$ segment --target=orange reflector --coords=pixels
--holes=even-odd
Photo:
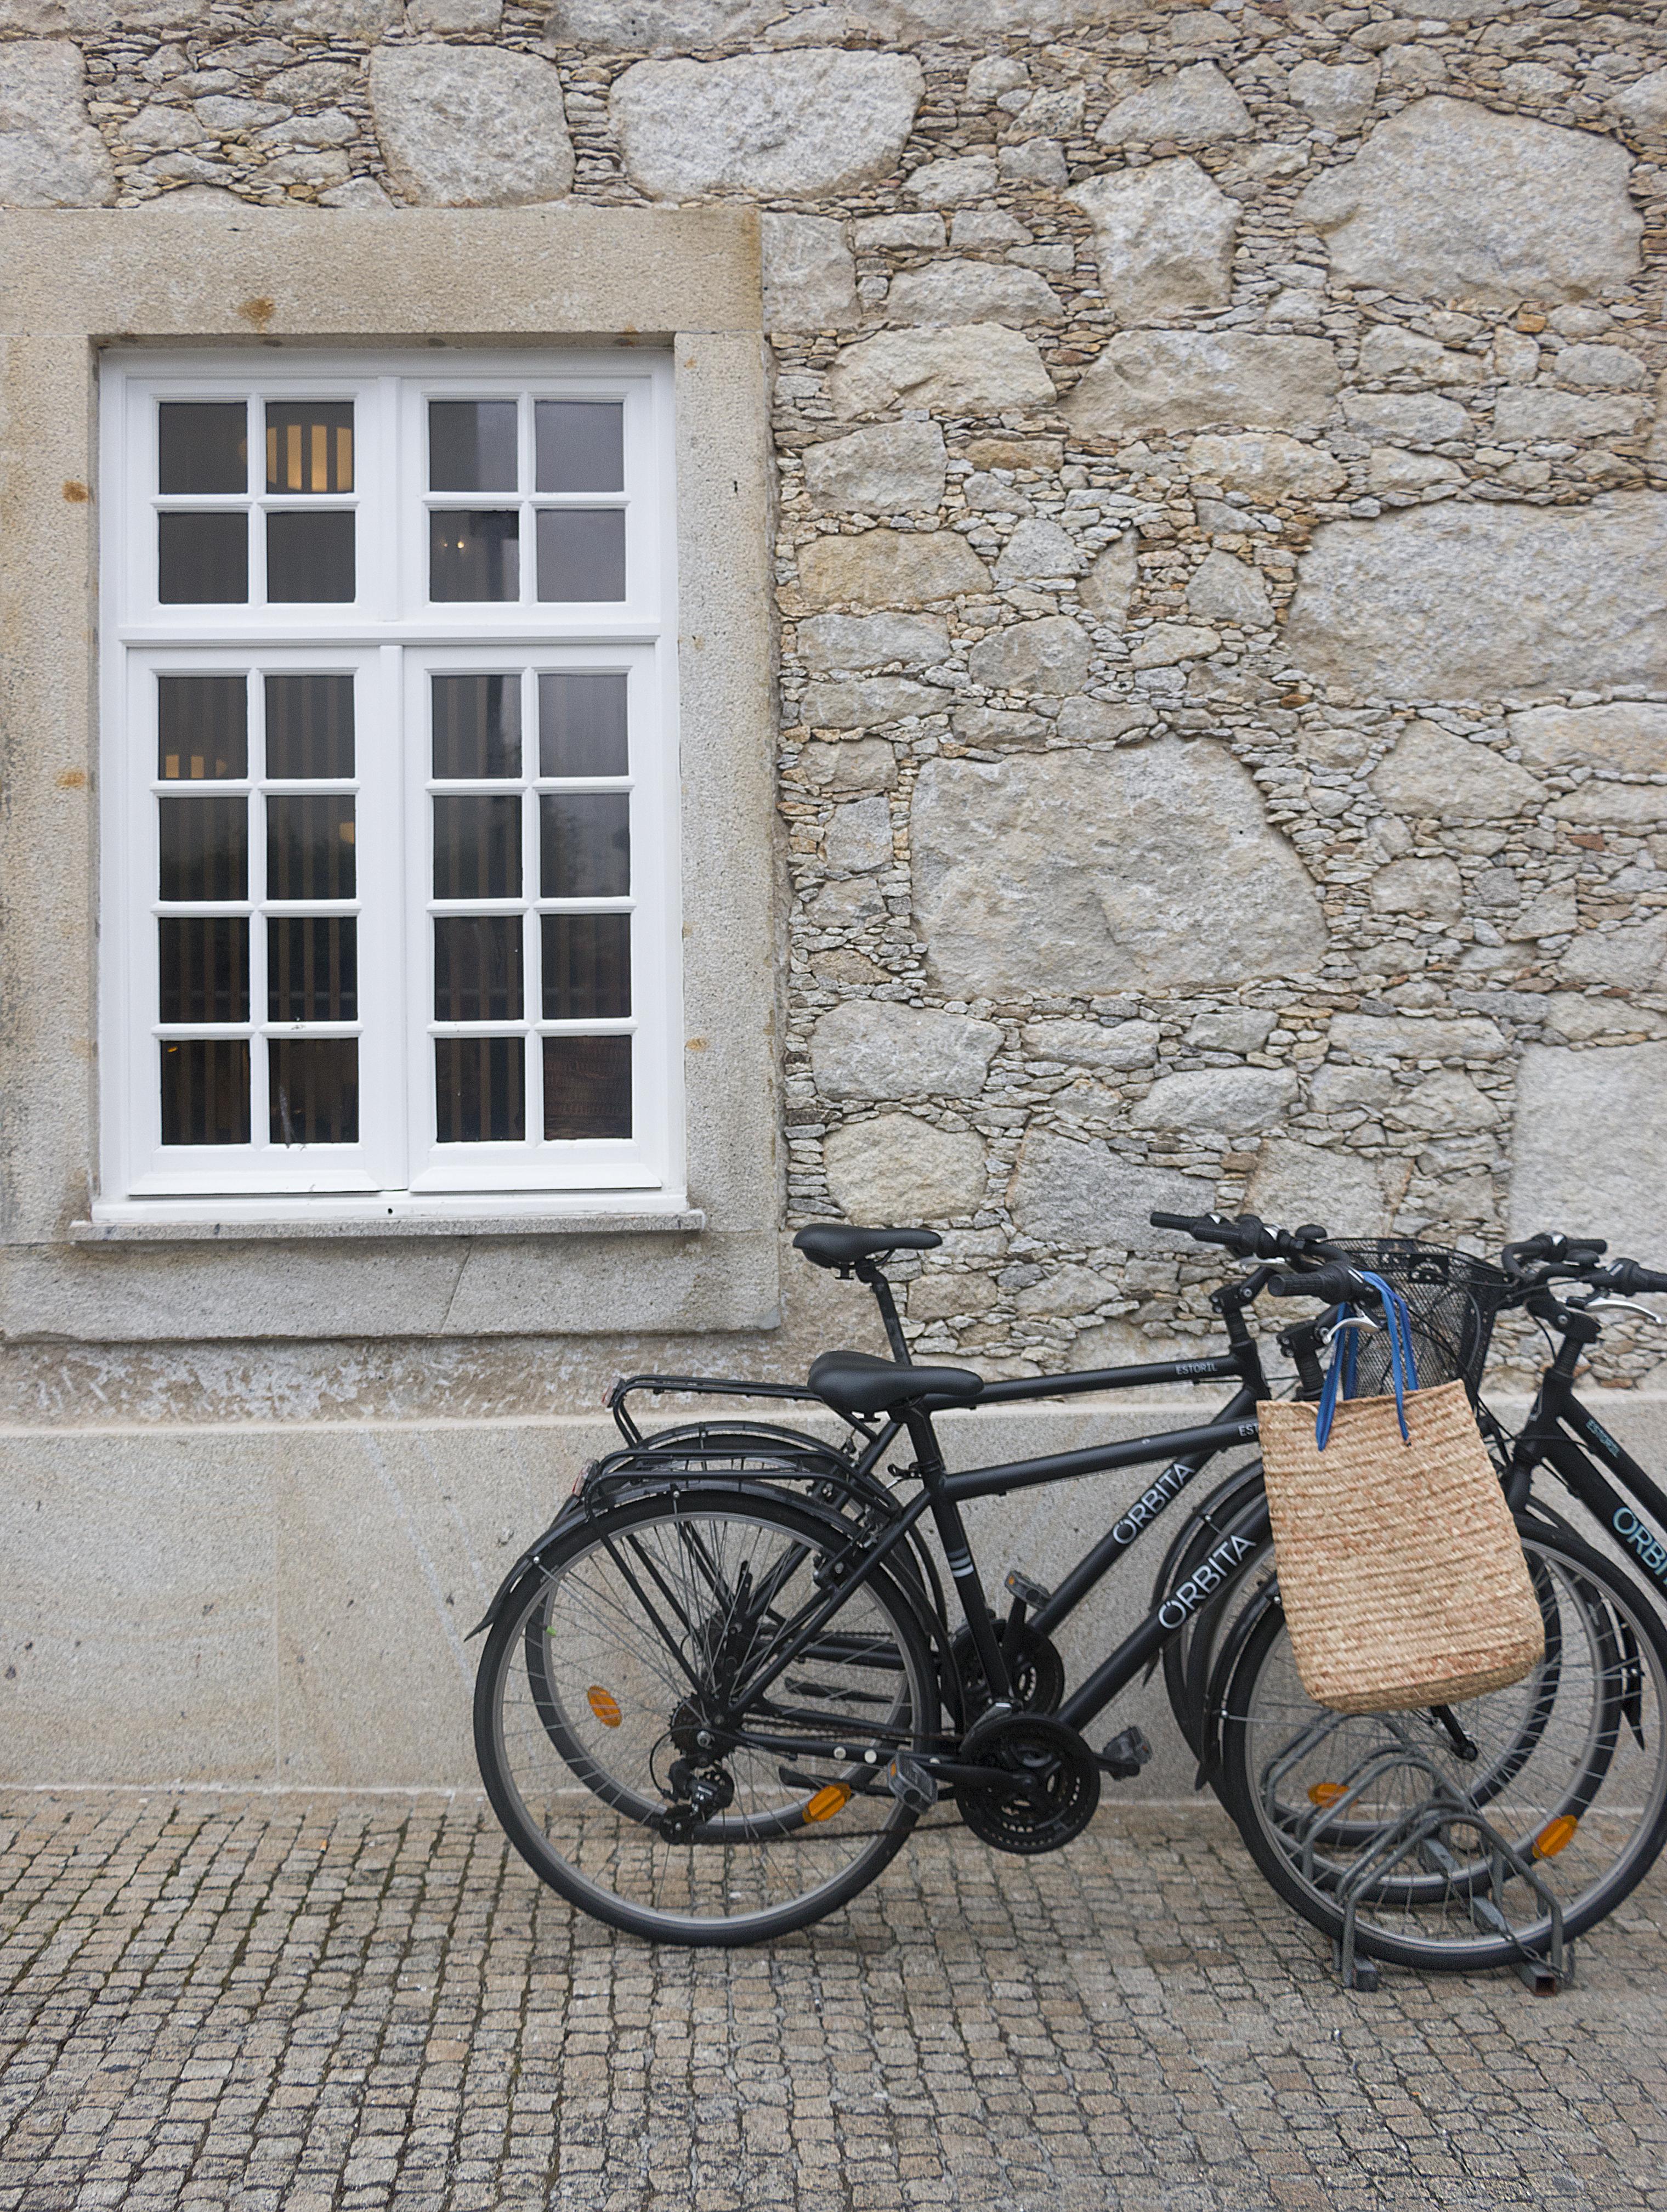
[[[593,1685],[587,1691],[587,1701],[593,1714],[603,1725],[610,1729],[620,1727],[622,1718],[621,1711],[615,1698],[605,1688]]]
[[[1318,1807],[1325,1808],[1331,1806],[1346,1795],[1346,1786],[1337,1783],[1320,1783],[1310,1786],[1307,1793],[1312,1803]]]
[[[804,1817],[808,1821],[817,1822],[827,1820],[839,1813],[850,1800],[852,1792],[848,1787],[836,1784],[827,1785],[817,1791],[804,1807]]]
[[[1549,1858],[1560,1853],[1573,1838],[1579,1825],[1579,1816],[1565,1814],[1554,1819],[1540,1833],[1533,1844],[1534,1856],[1539,1858]]]

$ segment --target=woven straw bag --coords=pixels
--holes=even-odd
[[[1281,1594],[1294,1661],[1304,1690],[1318,1703],[1349,1714],[1448,1705],[1508,1686],[1528,1674],[1544,1655],[1543,1622],[1511,1514],[1460,1381],[1385,1395],[1323,1404],[1318,1438],[1312,1405],[1264,1402],[1258,1413]]]

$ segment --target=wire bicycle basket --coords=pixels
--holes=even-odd
[[[1460,1380],[1473,1401],[1478,1391],[1497,1314],[1512,1302],[1519,1287],[1502,1269],[1465,1252],[1396,1237],[1328,1240],[1328,1246],[1357,1269],[1379,1274],[1405,1298],[1410,1315],[1413,1352],[1420,1388]],[[1389,1389],[1391,1351],[1387,1332],[1380,1328],[1358,1330],[1355,1390],[1361,1396],[1383,1395]]]

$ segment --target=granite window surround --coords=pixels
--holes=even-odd
[[[92,210],[6,212],[0,222],[9,283],[0,313],[0,489],[9,525],[0,544],[0,622],[15,644],[0,688],[10,790],[0,830],[0,987],[11,1010],[0,1071],[8,1111],[0,1157],[0,1332],[8,1337],[130,1341],[270,1337],[556,1334],[757,1328],[776,1324],[780,1189],[773,641],[768,626],[772,488],[757,215],[750,209],[598,210],[566,205],[533,210]],[[611,1194],[557,1202],[537,1194],[488,1210],[466,1200],[367,1210],[329,1204],[298,1224],[292,1208],[213,1203],[111,1212],[98,1205],[97,368],[104,347],[227,345],[258,347],[652,345],[672,354],[676,428],[679,714],[682,775],[687,1191],[646,1206]]]

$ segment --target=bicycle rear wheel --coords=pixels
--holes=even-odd
[[[852,1531],[779,1497],[714,1490],[641,1499],[577,1523],[512,1592],[489,1638],[475,1688],[476,1746],[488,1795],[512,1842],[539,1876],[587,1913],[638,1935],[694,1945],[758,1942],[809,1924],[857,1894],[899,1850],[915,1818],[886,1786],[885,1771],[896,1753],[924,1744],[938,1718],[937,1689],[929,1648],[907,1597],[883,1571],[845,1597],[825,1621],[834,1559],[850,1547]],[[803,1650],[754,1697],[743,1696],[748,1680],[809,1632]]]
[[[1363,1954],[1412,1966],[1468,1972],[1548,1954],[1554,1930],[1549,1898],[1555,1898],[1568,1940],[1611,1911],[1651,1867],[1667,1833],[1667,1639],[1649,1601],[1620,1570],[1559,1532],[1531,1525],[1521,1533],[1547,1626],[1547,1658],[1522,1682],[1450,1709],[1346,1717],[1309,1700],[1297,1676],[1281,1609],[1271,1606],[1251,1636],[1234,1672],[1222,1723],[1221,1792],[1260,1868],[1287,1903],[1330,1936],[1342,1936],[1351,1904],[1355,1946]]]

